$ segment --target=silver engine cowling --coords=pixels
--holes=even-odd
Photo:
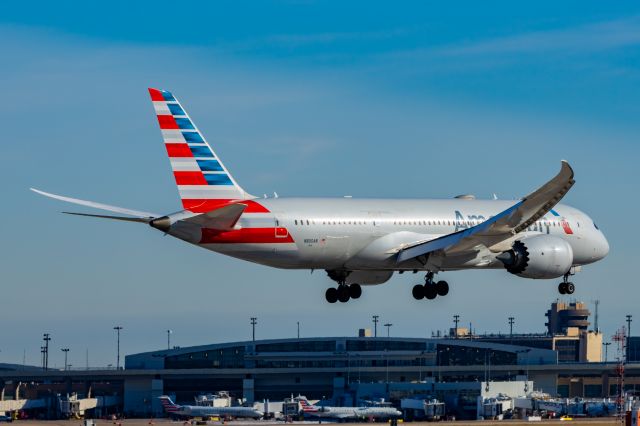
[[[558,237],[550,235],[536,235],[538,236],[527,237],[515,242],[510,250],[504,252],[497,256],[509,272],[524,278],[543,279],[548,279],[560,277],[569,271],[573,263],[573,251],[571,245],[564,240]]]

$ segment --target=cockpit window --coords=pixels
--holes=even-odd
[[[599,228],[595,222],[593,224],[596,229],[599,230]]]

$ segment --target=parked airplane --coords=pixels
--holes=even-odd
[[[472,196],[461,196],[449,199],[275,198],[258,199],[240,187],[173,95],[169,91],[149,89],[184,210],[165,215],[128,209],[56,195],[33,189],[37,193],[60,200],[113,212],[119,215],[104,215],[64,212],[71,214],[145,223],[169,235],[210,250],[263,265],[288,269],[324,269],[338,285],[326,290],[326,300],[331,303],[360,298],[361,286],[386,283],[395,272],[425,272],[424,282],[413,286],[412,294],[415,299],[432,299],[449,293],[449,283],[433,279],[436,273],[455,270],[504,268],[510,273],[524,278],[545,279],[564,277],[557,290],[562,294],[572,294],[576,287],[568,279],[584,265],[603,259],[610,249],[606,238],[589,216],[575,208],[557,204],[574,184],[574,173],[567,161],[562,161],[559,173],[535,191],[517,201],[493,200],[477,200]]]
[[[325,418],[350,419],[377,418],[393,418],[402,416],[402,412],[392,407],[343,407],[321,406],[312,405],[306,399],[301,399],[300,402],[304,414],[316,417]]]
[[[247,418],[253,418],[258,419],[263,417],[263,413],[260,411],[251,407],[218,407],[208,406],[186,405],[178,405],[173,402],[170,397],[164,395],[159,397],[165,411],[171,416],[191,418],[198,417],[204,418],[211,417],[224,417]]]

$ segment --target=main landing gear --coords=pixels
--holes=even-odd
[[[337,288],[333,287],[328,288],[325,295],[327,302],[331,303],[335,303],[339,300],[341,303],[345,303],[352,299],[357,299],[361,296],[362,292],[362,288],[359,284],[355,284],[346,285],[343,281]]]
[[[332,287],[327,289],[325,295],[327,302],[334,304],[338,301],[345,303],[352,299],[358,299],[362,294],[362,289],[360,285],[355,283],[348,285],[346,283],[347,276],[350,274],[350,271],[338,270],[327,270],[327,273],[330,278],[338,283],[338,288]]]
[[[571,274],[570,273],[566,273],[563,277],[563,281],[558,285],[558,290],[560,294],[565,295],[570,295],[574,293],[575,289],[575,285],[571,282],[568,281],[569,277]]]
[[[431,300],[435,299],[438,296],[446,296],[449,291],[449,286],[446,281],[442,281],[434,282],[434,272],[427,272],[424,285],[420,284],[415,285],[412,290],[412,295],[416,300],[420,300],[424,298]]]

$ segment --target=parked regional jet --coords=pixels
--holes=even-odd
[[[37,193],[60,200],[112,212],[119,215],[105,215],[64,212],[71,214],[144,223],[169,235],[219,253],[273,267],[289,269],[324,269],[338,285],[325,291],[328,303],[343,302],[361,297],[362,286],[386,283],[395,272],[425,272],[424,282],[413,286],[412,294],[415,299],[431,299],[449,294],[448,282],[434,279],[436,273],[467,269],[492,269],[501,268],[520,277],[536,279],[564,278],[557,288],[561,294],[572,294],[576,287],[568,279],[584,265],[603,259],[609,252],[608,242],[591,218],[580,210],[558,203],[574,184],[574,173],[567,161],[562,161],[560,172],[545,184],[520,200],[478,200],[471,196],[460,196],[450,199],[258,198],[247,193],[235,180],[174,96],[169,91],[149,89],[183,207],[180,211],[166,215],[128,209],[56,195],[33,189]]]
[[[173,402],[170,397],[164,395],[159,397],[164,409],[169,415],[173,416],[191,418],[199,417],[203,418],[212,417],[224,417],[247,418],[253,418],[258,419],[263,417],[263,413],[252,407],[217,407],[209,406],[187,405],[178,405]]]
[[[394,418],[402,416],[402,412],[392,407],[344,407],[322,406],[311,405],[307,400],[301,398],[300,402],[304,414],[316,417],[323,418],[350,419],[383,418]]]

